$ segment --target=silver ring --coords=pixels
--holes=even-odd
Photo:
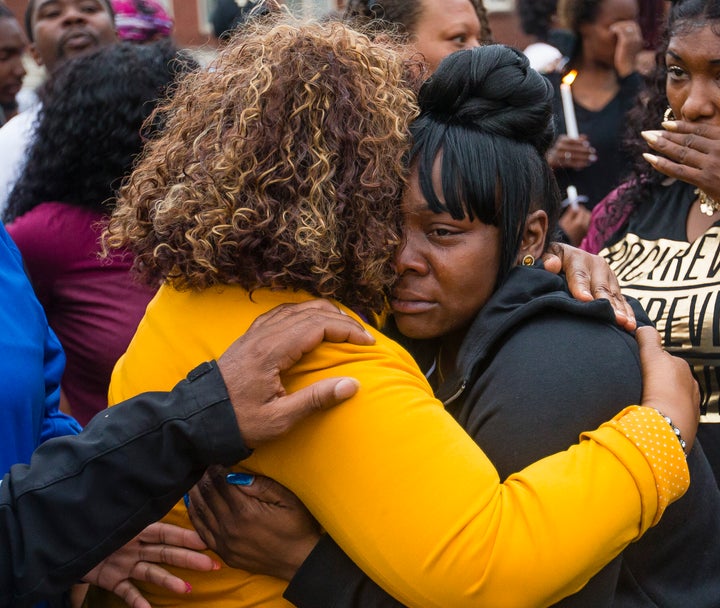
[[[566,161],[569,161],[572,157],[572,153],[570,152],[565,152],[564,155]]]

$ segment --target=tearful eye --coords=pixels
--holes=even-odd
[[[677,66],[668,66],[667,71],[668,77],[674,80],[678,80],[682,79],[685,75],[685,71],[681,68]]]
[[[430,231],[428,235],[438,237],[450,236],[454,233],[447,229],[441,228],[437,228]]]

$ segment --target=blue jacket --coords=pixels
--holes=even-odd
[[[0,396],[0,475],[6,473],[14,463],[29,463],[32,452],[39,444],[52,437],[78,433],[81,427],[75,420],[59,411],[60,382],[65,363],[65,359],[60,343],[48,325],[44,312],[25,273],[20,253],[0,222],[0,289],[2,293],[2,304],[0,308],[0,374],[2,389]]]

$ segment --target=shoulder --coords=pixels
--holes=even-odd
[[[565,312],[548,310],[522,322],[497,343],[495,354],[478,372],[456,418],[483,448],[503,477],[553,453],[567,449],[585,430],[597,427],[627,406],[638,402],[642,394],[642,379],[636,343],[632,337],[602,321]]]
[[[39,114],[39,105],[22,112],[11,119],[0,128],[0,141],[3,143],[21,142],[28,138],[32,133],[34,125]]]
[[[84,208],[57,202],[47,202],[39,205],[18,218],[6,228],[17,245],[34,279],[53,270],[57,271],[75,259],[87,259],[90,254],[99,250],[99,228],[95,228],[102,219],[102,215]]]

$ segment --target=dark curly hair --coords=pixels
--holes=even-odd
[[[640,133],[645,130],[658,129],[664,112],[669,105],[665,88],[667,74],[665,55],[670,40],[674,35],[687,32],[694,28],[708,24],[712,25],[716,34],[720,37],[720,0],[681,0],[672,2],[661,46],[656,56],[656,69],[632,110],[628,114],[628,125],[625,145],[634,159],[633,169],[626,182],[626,186],[620,190],[617,198],[609,201],[606,206],[606,215],[598,218],[596,226],[599,242],[607,242],[613,234],[622,228],[621,222],[627,223],[638,201],[648,200],[667,177],[654,169],[642,157],[642,153],[647,151],[647,145]]]
[[[373,20],[389,24],[391,29],[400,31],[400,33],[411,34],[422,10],[422,0],[348,0],[345,10],[344,19],[354,23],[357,22],[363,24]],[[488,43],[493,41],[492,34],[486,10],[482,0],[467,0],[473,5],[481,25],[481,41]]]
[[[174,98],[159,109],[169,117],[165,132],[147,146],[142,159],[121,192],[121,202],[112,216],[105,238],[106,248],[129,248],[136,256],[136,267],[147,280],[168,279],[178,288],[202,289],[221,284],[238,284],[250,291],[263,287],[305,290],[318,297],[332,297],[364,314],[384,311],[387,293],[394,280],[393,254],[400,241],[400,203],[406,171],[403,159],[409,147],[409,124],[418,111],[408,74],[421,69],[416,63],[410,71],[404,47],[387,41],[375,42],[339,22],[299,23],[288,17],[269,17],[240,30],[209,69],[184,78]]]
[[[134,158],[140,153],[143,144],[142,125],[168,87],[179,74],[198,66],[195,62],[179,53],[170,40],[146,45],[123,43],[114,44],[63,64],[39,91],[42,104],[34,137],[23,172],[10,195],[3,219],[8,223],[44,202],[55,201],[92,208],[109,213],[114,208],[116,191],[123,177],[130,171]]]
[[[411,127],[414,142],[410,160],[417,163],[421,189],[432,211],[448,213],[456,219],[468,217],[500,228],[502,253],[497,285],[501,283],[514,265],[528,213],[536,208],[546,210],[551,233],[559,214],[560,195],[554,176],[544,156],[554,138],[552,102],[553,92],[549,82],[529,66],[527,58],[517,50],[501,45],[489,45],[456,52],[447,57],[420,90],[419,99],[421,114]],[[442,155],[441,181],[443,204],[435,191],[432,182],[432,167],[440,151]]]
[[[535,36],[541,41],[546,41],[552,26],[552,19],[556,12],[557,4],[557,0],[517,0],[516,9],[523,32],[531,36]]]

